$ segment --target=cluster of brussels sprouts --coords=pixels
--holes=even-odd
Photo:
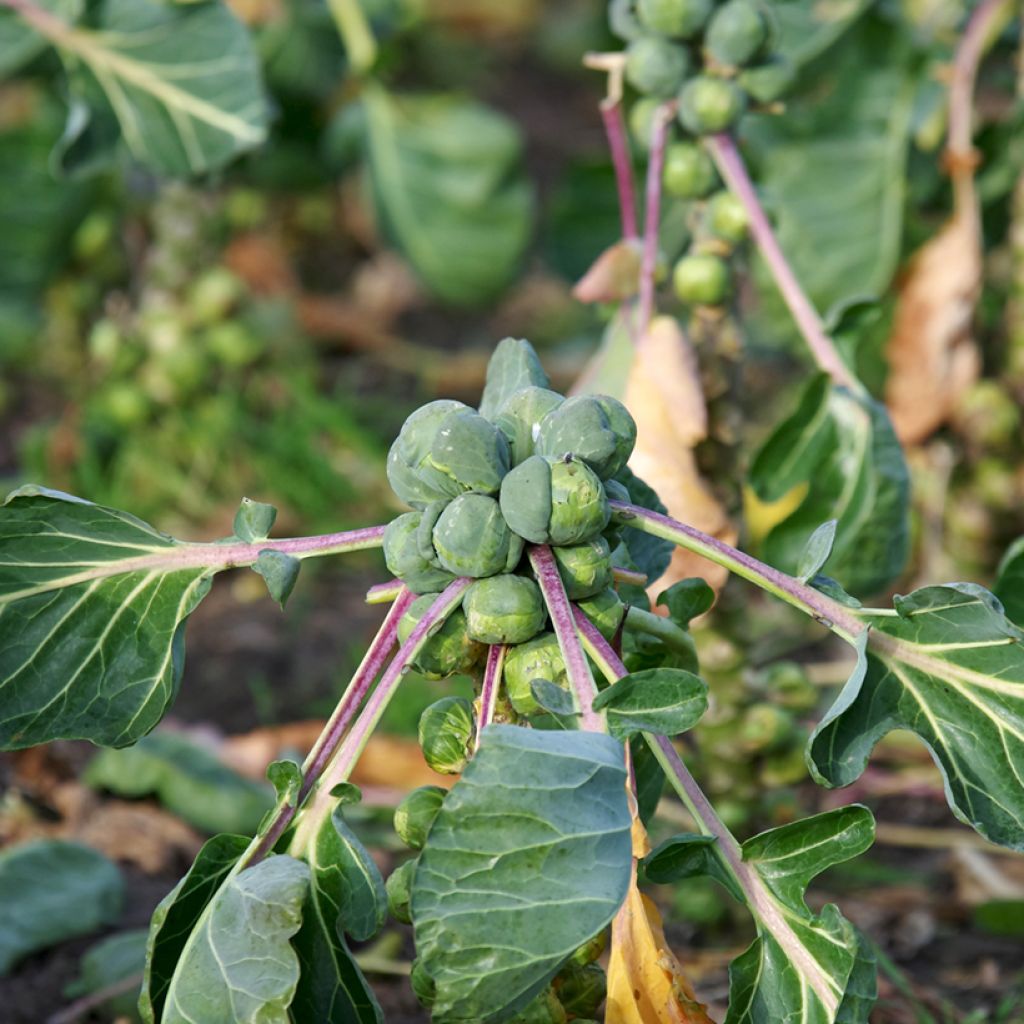
[[[747,234],[747,216],[740,202],[721,188],[712,162],[701,141],[701,136],[731,130],[750,103],[769,103],[779,98],[792,82],[792,70],[784,59],[771,52],[772,26],[766,9],[755,0],[611,0],[610,19],[613,30],[627,42],[625,70],[626,79],[639,94],[630,113],[631,130],[641,148],[648,149],[656,110],[664,101],[676,99],[677,121],[665,151],[663,185],[668,196],[700,203],[691,250],[675,264],[672,286],[681,301],[691,306],[712,307],[722,304],[733,289],[728,257]]]

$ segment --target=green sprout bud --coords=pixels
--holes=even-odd
[[[715,11],[710,20],[705,39],[705,50],[719,64],[736,67],[745,65],[758,54],[768,40],[769,27],[763,12],[749,0],[730,0]]]
[[[805,779],[808,773],[802,744],[770,754],[761,763],[759,777],[762,784],[771,787],[793,785]]]
[[[445,500],[430,503],[422,511],[416,534],[416,543],[419,556],[426,563],[438,569],[441,567],[433,543],[433,531],[438,519],[450,502]]]
[[[436,567],[422,557],[417,541],[418,530],[423,514],[419,512],[410,512],[395,518],[385,529],[383,545],[384,556],[388,570],[402,581],[413,593],[420,594],[438,592],[454,579],[452,574]]]
[[[598,960],[607,947],[608,939],[608,930],[604,929],[576,950],[571,957],[570,962],[582,966]]]
[[[578,965],[570,962],[556,977],[553,984],[554,989],[567,1015],[573,1018],[593,1018],[607,995],[607,980],[604,970],[597,964],[592,962],[585,965]]]
[[[463,605],[470,637],[485,644],[519,644],[531,639],[542,629],[547,614],[539,588],[533,580],[520,576],[502,574],[477,581],[467,591]]]
[[[395,810],[393,822],[395,830],[401,840],[412,849],[417,850],[422,849],[431,826],[439,811],[447,791],[438,786],[427,785],[413,790],[404,797]]]
[[[747,68],[738,77],[738,84],[758,103],[772,103],[778,100],[793,87],[796,76],[796,69],[788,59],[779,55],[775,55],[765,63]]]
[[[420,959],[415,959],[412,964],[410,976],[410,982],[414,994],[422,1006],[428,1009],[433,1006],[436,996],[436,984],[433,978],[427,971]]]
[[[398,497],[412,507],[421,509],[431,502],[449,499],[457,495],[461,489],[449,478],[430,469],[421,470],[429,456],[436,434],[447,417],[454,412],[472,412],[467,405],[453,400],[436,400],[416,410],[407,418],[389,452],[387,460],[387,474],[390,485]]]
[[[566,1024],[567,1017],[565,1011],[550,986],[534,999],[515,1016],[510,1020],[508,1024]]]
[[[447,505],[437,520],[432,532],[433,546],[441,566],[458,576],[481,578],[504,572],[514,551],[511,533],[496,499],[480,494],[470,493],[461,495]]]
[[[788,711],[766,703],[756,703],[746,709],[740,721],[736,739],[740,746],[751,753],[764,753],[778,749],[786,743],[793,734],[794,724],[792,716]]]
[[[654,120],[662,101],[652,97],[642,97],[633,104],[629,113],[629,129],[635,143],[644,153],[650,149]]]
[[[466,629],[466,618],[461,608],[452,612],[438,629],[430,635],[413,662],[413,666],[429,679],[442,679],[454,674],[468,672],[478,663],[483,654],[483,647],[469,638]],[[399,642],[404,643],[420,620],[437,598],[438,594],[424,594],[412,603],[398,624]]]
[[[569,599],[580,600],[594,596],[611,585],[613,579],[609,545],[606,539],[599,536],[581,544],[570,546],[558,546],[551,548]]]
[[[770,666],[764,674],[764,690],[773,700],[788,710],[798,714],[808,713],[817,707],[819,699],[819,692],[800,665],[790,661],[783,661]]]
[[[699,199],[709,194],[716,184],[716,172],[711,158],[701,145],[693,142],[676,142],[666,147],[663,177],[663,181],[666,192],[671,196],[682,199]]]
[[[630,41],[639,37],[644,34],[644,30],[635,13],[633,0],[610,0],[608,8],[608,16],[609,26],[613,34],[625,41]]]
[[[567,400],[544,417],[540,424],[536,440],[536,452],[557,458],[571,454],[582,460],[602,479],[608,479],[620,471],[626,464],[633,450],[636,439],[636,424],[626,407],[616,399],[603,395],[578,395]]]
[[[731,290],[731,279],[727,263],[719,257],[711,254],[695,254],[685,256],[678,261],[673,272],[673,287],[679,299],[687,304],[711,306],[718,305],[725,301]]]
[[[726,189],[716,193],[709,201],[707,210],[708,224],[713,235],[733,245],[739,244],[746,238],[749,227],[749,220],[746,209],[738,198]]]
[[[611,641],[619,629],[626,610],[625,606],[614,589],[608,588],[592,597],[579,602],[578,608],[584,613],[605,639]]]
[[[509,441],[512,467],[518,465],[534,454],[536,437],[541,420],[565,401],[564,397],[551,390],[534,386],[519,389],[507,399],[496,416],[495,423]]]
[[[451,480],[458,491],[466,491],[484,494],[497,494],[502,479],[510,467],[510,454],[507,440],[495,425],[473,410],[460,410],[451,413],[442,420],[432,442],[426,464],[439,474]]]
[[[679,90],[689,70],[689,55],[684,48],[658,36],[646,36],[630,43],[626,51],[625,75],[628,82],[641,93],[668,100]]]
[[[539,713],[542,709],[533,696],[530,684],[537,679],[544,679],[567,690],[569,685],[564,661],[557,638],[554,633],[548,632],[532,640],[512,647],[506,655],[504,666],[504,684],[510,703],[520,715],[531,715]]]
[[[696,34],[705,24],[711,12],[713,4],[712,0],[637,0],[637,14],[640,22],[649,30],[669,37],[689,38]]]
[[[472,704],[464,698],[451,696],[441,699],[430,705],[421,715],[418,727],[418,739],[427,763],[433,770],[441,774],[459,774],[467,763],[475,726]]]
[[[385,889],[387,898],[388,910],[397,921],[404,924],[411,924],[412,920],[410,903],[412,883],[417,864],[417,858],[412,858],[402,863],[390,874],[385,883]]]
[[[735,83],[724,79],[701,75],[689,80],[683,87],[679,95],[678,117],[681,123],[687,130],[696,135],[712,134],[728,131],[738,120],[743,113],[746,105],[745,94]]]
[[[567,456],[559,459],[538,455],[530,458],[510,472],[503,482],[500,501],[501,512],[512,531],[529,542],[543,544],[569,545],[583,542],[601,533],[609,522],[610,510],[601,481],[583,461]]]

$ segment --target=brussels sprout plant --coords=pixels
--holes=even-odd
[[[793,463],[820,460],[820,476],[881,494],[897,526],[865,540],[860,519],[816,517],[820,502],[802,506],[772,547],[788,573],[674,517],[631,467],[638,426],[624,402],[604,394],[559,395],[529,342],[507,337],[493,350],[479,407],[434,400],[409,415],[387,455],[386,474],[396,497],[409,508],[385,525],[313,537],[271,538],[274,509],[245,499],[230,537],[216,543],[180,542],[124,512],[34,485],[12,492],[0,513],[0,747],[9,750],[69,737],[120,748],[152,731],[172,702],[181,678],[186,621],[222,570],[249,566],[284,606],[306,559],[379,547],[391,576],[369,588],[368,600],[389,607],[373,640],[304,763],[276,762],[268,770],[277,801],[254,835],[213,837],[152,917],[139,1011],[148,1024],[379,1022],[382,1012],[348,945],[372,938],[389,915],[413,928],[412,989],[438,1022],[527,1022],[606,1021],[708,1021],[707,1011],[662,947],[657,965],[672,976],[661,1007],[640,1011],[654,997],[624,980],[638,927],[657,938],[662,927],[637,886],[714,879],[751,914],[755,938],[731,963],[727,1024],[866,1022],[877,992],[872,947],[834,905],[812,911],[804,894],[815,875],[868,849],[875,825],[867,807],[849,804],[739,840],[708,797],[674,741],[700,722],[710,704],[688,623],[714,604],[714,591],[699,578],[660,585],[676,547],[700,556],[785,603],[850,647],[852,674],[809,738],[804,762],[816,783],[842,788],[860,777],[878,740],[895,728],[916,732],[941,768],[951,812],[993,843],[1024,849],[1024,635],[991,592],[968,582],[926,586],[874,608],[850,595],[883,590],[906,556],[906,469],[887,418],[844,361],[784,259],[729,131],[752,103],[765,102],[743,76],[773,67],[773,19],[749,0],[612,0],[611,23],[628,48],[602,65],[643,94],[649,149],[646,221],[638,293],[621,304],[639,342],[654,318],[661,190],[703,204],[708,230],[674,268],[672,286],[687,305],[720,308],[733,291],[729,260],[749,229],[818,365],[795,411],[753,458],[751,480],[765,502],[816,483],[794,476]],[[360,797],[349,776],[411,668],[433,679],[470,676],[474,698],[446,695],[422,711],[417,736],[428,766],[456,781],[414,790],[397,807],[393,826],[412,854],[384,879],[345,819],[345,806]],[[789,708],[811,709],[802,680],[783,670],[765,674],[780,702],[748,707],[738,733],[744,749],[777,755],[793,732]],[[627,240],[638,237],[619,96],[605,106]],[[650,850],[645,831],[666,781],[681,801],[693,826]],[[849,435],[877,461],[874,477],[849,470]],[[714,165],[729,189],[714,196]]]

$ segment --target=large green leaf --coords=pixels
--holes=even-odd
[[[0,905],[3,909],[0,925],[0,977],[21,957],[76,936],[85,935],[111,923],[120,913],[124,884],[115,864],[98,852],[76,843],[53,840],[41,840],[14,847],[0,854]]]
[[[162,1019],[163,1009],[174,972],[189,937],[207,906],[251,841],[243,836],[219,835],[212,838],[202,847],[188,872],[158,906],[152,916],[146,947],[146,968],[139,1005],[141,1014],[146,1024],[154,1024]]]
[[[944,777],[947,798],[955,814],[991,841],[1015,848],[1024,848],[1024,632],[1007,619],[998,601],[985,589],[969,583],[927,587],[895,600],[895,612],[870,610],[860,613],[869,627],[853,674],[812,737],[808,752],[810,768],[818,780],[833,787],[850,784],[862,773],[874,744],[892,729],[912,729],[928,745]]]
[[[271,787],[243,777],[217,759],[212,753],[182,736],[169,733],[160,733],[144,737],[129,748],[103,750],[90,762],[83,777],[87,784],[127,796],[156,795],[167,808],[198,828],[211,833],[219,830],[247,834],[254,833],[274,801]]]
[[[299,961],[289,941],[300,927],[302,906],[309,886],[309,868],[303,862],[278,854],[239,873],[228,876],[201,915],[185,943],[167,991],[161,1024],[193,1024],[204,1021],[238,1024],[287,1024],[290,1004],[299,979]]]
[[[386,916],[386,899],[382,878],[371,857],[344,821],[339,806],[321,825],[304,854],[311,871],[311,883],[303,912],[302,926],[293,941],[302,968],[293,1004],[295,1018],[329,1024],[380,1024],[383,1014],[371,988],[353,959],[344,937],[346,932],[359,942],[371,938],[382,925]]]
[[[238,154],[265,141],[269,110],[262,86],[258,60],[248,32],[222,0],[190,4],[174,4],[151,0],[103,0],[97,5],[92,28],[77,27],[55,18],[32,22],[47,40],[69,57],[75,69],[72,79],[72,108],[64,154],[67,162],[94,156],[96,148],[120,138],[134,158],[155,171],[176,175],[202,174],[221,167]]]
[[[824,520],[837,519],[834,544],[823,571],[841,581],[852,593],[864,595],[879,591],[903,570],[909,547],[909,477],[901,449],[884,408],[869,397],[830,384],[826,375],[818,374],[809,381],[794,413],[774,431],[755,458],[750,471],[750,483],[762,501],[775,501],[796,485],[807,484],[807,494],[795,511],[768,533],[761,552],[766,561],[787,572],[797,572],[809,538]]]
[[[873,995],[873,965],[859,953],[860,940],[853,926],[830,904],[814,915],[806,906],[804,894],[809,882],[826,868],[861,854],[874,840],[874,821],[868,809],[854,804],[776,828],[746,841],[731,857],[708,835],[683,835],[667,841],[648,857],[648,874],[662,883],[704,874],[720,880],[734,896],[744,898],[757,926],[757,939],[730,966],[730,1003],[724,1024],[773,1024],[778,1021],[799,1021],[803,1024],[831,1024],[840,1018],[852,1024],[866,1022]]]
[[[838,40],[854,25],[859,17],[871,6],[872,0],[832,0],[828,4],[816,0],[787,0],[787,2],[772,5],[771,14],[777,30],[774,50],[799,67],[815,59]]]
[[[435,1021],[500,1021],[514,1014],[544,987],[576,948],[608,924],[625,896],[630,878],[631,846],[623,747],[607,735],[579,732],[546,732],[506,726],[490,726],[483,731],[480,748],[445,800],[420,857],[412,888],[412,910],[418,955],[438,990],[433,1012]]]
[[[1019,625],[1024,626],[1024,537],[1021,537],[1010,546],[999,566],[997,577],[993,590],[995,595],[1002,603],[1008,618]]]
[[[623,677],[604,690],[593,701],[594,710],[605,710],[609,731],[618,738],[623,739],[640,732],[649,732],[660,735],[674,736],[695,726],[708,708],[707,687],[699,677],[683,669],[668,667],[641,670]]]
[[[6,77],[37,56],[45,49],[47,42],[26,20],[6,6],[0,9],[0,78]],[[33,6],[69,21],[77,19],[82,11],[83,0],[33,0]]]
[[[198,545],[183,545],[129,515],[52,492],[26,487],[10,496],[0,511],[0,747],[16,748],[60,738],[84,738],[113,747],[130,744],[153,728],[176,693],[183,669],[185,620],[208,591],[213,571],[207,564],[188,564]]]
[[[365,89],[370,173],[375,199],[388,231],[428,287],[441,298],[460,305],[483,302],[505,287],[516,271],[531,231],[532,193],[520,166],[521,142],[518,130],[499,113],[473,101],[452,96],[392,96],[376,85]]]

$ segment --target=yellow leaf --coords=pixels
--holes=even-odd
[[[771,502],[762,501],[750,486],[745,486],[743,492],[744,518],[751,545],[756,547],[770,532],[775,526],[784,521],[798,508],[805,498],[809,489],[809,483],[803,482],[795,486],[780,498]]]

